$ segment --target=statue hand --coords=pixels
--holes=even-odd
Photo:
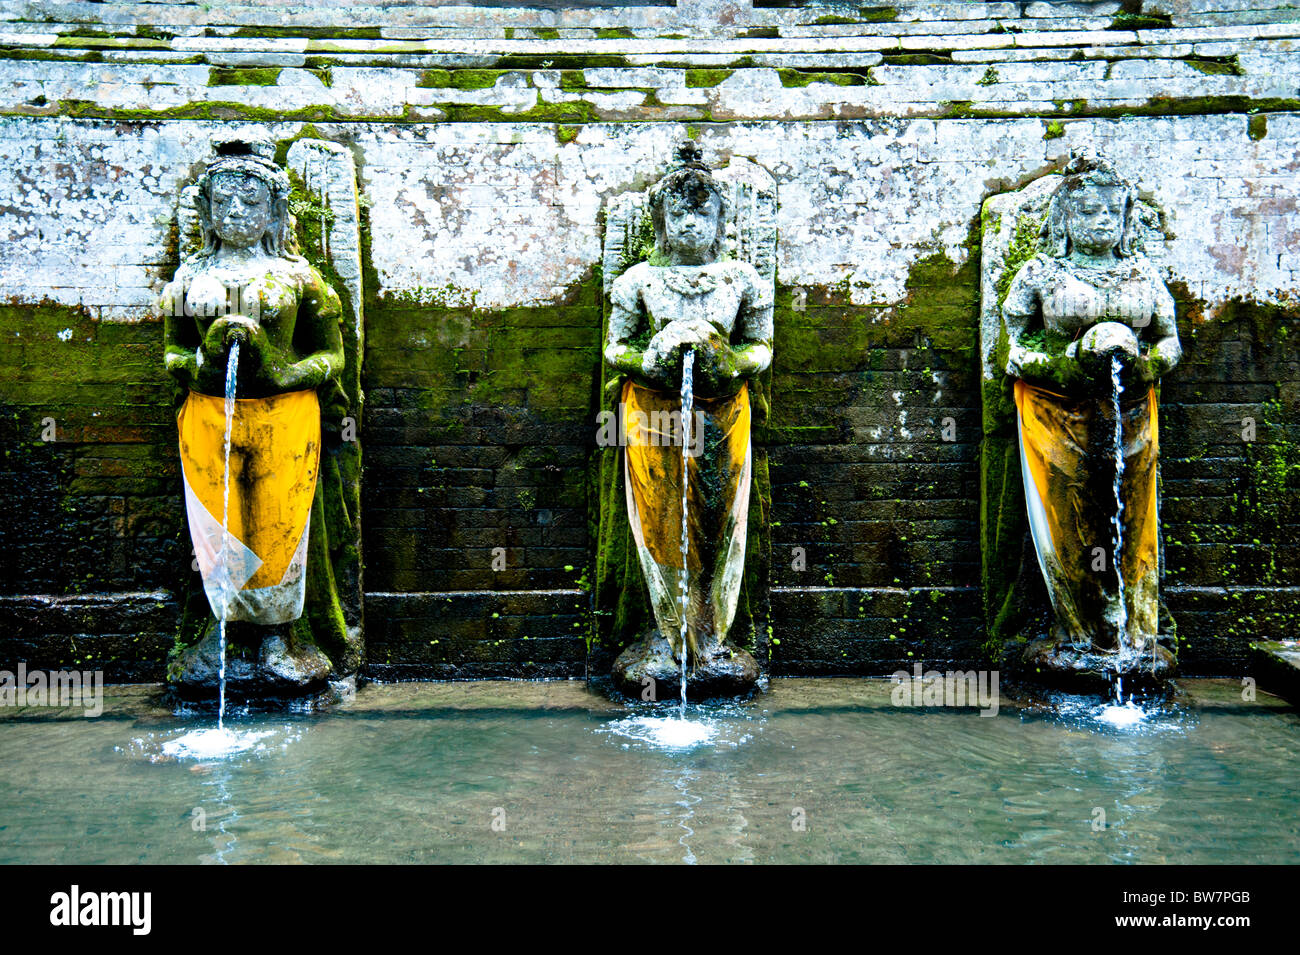
[[[1156,348],[1144,349],[1137,358],[1125,366],[1121,373],[1121,382],[1125,388],[1145,389],[1154,384],[1171,369],[1172,365]]]
[[[183,388],[193,388],[197,378],[198,368],[195,355],[178,349],[169,349],[165,355],[165,368],[177,381]]]
[[[333,370],[327,360],[318,356],[313,356],[291,365],[283,377],[282,382],[286,390],[301,390],[314,389],[329,380],[333,374]]]
[[[265,341],[265,332],[257,322],[242,315],[227,315],[213,321],[203,339],[202,350],[206,361],[225,367],[230,347],[235,341],[252,342],[259,335]]]
[[[674,386],[679,382],[683,357],[686,351],[692,349],[696,351],[698,365],[700,352],[706,348],[710,338],[717,335],[717,329],[706,321],[699,319],[684,319],[671,322],[652,338],[643,356],[642,371],[648,377]]]
[[[1129,327],[1118,322],[1110,321],[1096,324],[1084,334],[1078,345],[1078,353],[1080,362],[1089,376],[1100,382],[1107,382],[1111,379],[1113,364],[1118,360],[1121,376],[1128,375],[1139,361],[1139,346],[1136,336]]]
[[[1009,352],[1006,369],[1007,373],[1030,384],[1060,393],[1076,392],[1090,381],[1089,371],[1077,358],[1076,342],[1072,344],[1063,351],[1055,355],[1014,345]]]
[[[737,387],[737,382],[744,376],[735,350],[721,334],[714,330],[710,337],[694,346],[696,355],[695,378],[701,391],[707,394],[731,394]]]

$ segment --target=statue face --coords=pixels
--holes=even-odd
[[[262,239],[271,224],[272,214],[270,190],[265,183],[255,176],[240,174],[222,174],[214,178],[211,188],[211,215],[213,227],[223,244],[237,248],[250,248]]]
[[[668,249],[695,260],[700,260],[708,256],[717,236],[722,204],[716,195],[709,193],[703,201],[691,201],[693,197],[685,196],[670,196],[664,204],[664,218],[665,238]]]
[[[1068,208],[1067,226],[1072,247],[1088,255],[1101,255],[1114,250],[1121,241],[1124,225],[1125,190],[1120,186],[1102,186],[1087,183],[1072,196]]]

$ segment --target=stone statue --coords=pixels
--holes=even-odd
[[[1001,308],[1008,348],[1005,372],[1014,378],[1021,469],[1031,533],[1053,611],[1052,633],[1031,645],[1025,659],[1035,667],[1059,671],[1163,673],[1174,658],[1161,642],[1158,583],[1160,569],[1157,473],[1157,381],[1180,361],[1173,297],[1137,242],[1137,195],[1104,160],[1076,156],[1053,194],[1039,234],[1041,251],[1017,270]]]
[[[195,197],[203,248],[184,260],[157,305],[164,320],[166,369],[185,391],[178,418],[184,492],[191,538],[211,613],[228,624],[231,689],[256,696],[321,689],[327,679],[355,671],[360,659],[338,612],[338,598],[324,545],[330,532],[322,490],[322,400],[345,367],[340,296],[297,250],[289,174],[275,162],[274,144],[253,132],[214,141],[216,156],[198,181]],[[197,643],[174,651],[168,676],[184,690],[211,689],[219,663],[216,620],[209,618]],[[227,421],[228,386],[233,385],[232,417]],[[338,627],[320,624],[338,615]]]
[[[658,630],[643,644],[630,646],[615,663],[615,679],[625,690],[641,694],[646,677],[675,685],[683,653],[701,696],[748,692],[758,676],[751,654],[725,644],[736,610],[745,563],[747,522],[752,479],[750,384],[772,361],[773,287],[749,262],[723,258],[727,199],[692,142],[678,150],[680,164],[655,185],[647,197],[656,247],[649,260],[635,264],[613,282],[605,359],[620,376],[627,514]],[[683,469],[682,391],[683,359],[693,354],[693,413],[690,417],[689,464]],[[683,509],[687,521],[685,635],[682,639]],[[683,507],[683,470],[689,478]]]

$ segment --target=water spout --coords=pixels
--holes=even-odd
[[[682,565],[679,590],[680,612],[680,692],[681,700],[680,717],[684,721],[687,695],[687,642],[688,632],[687,613],[689,605],[689,574],[687,562],[689,534],[688,514],[689,454],[691,443],[691,423],[693,415],[693,378],[694,350],[688,348],[683,357],[681,388],[682,477],[681,486],[682,499],[681,548]]]
[[[1123,566],[1123,549],[1124,543],[1123,520],[1124,505],[1122,494],[1122,485],[1125,466],[1124,460],[1121,409],[1121,398],[1123,387],[1120,377],[1121,363],[1118,355],[1111,358],[1112,408],[1114,424],[1113,453],[1115,469],[1113,487],[1116,509],[1112,522],[1113,528],[1113,562],[1118,584],[1118,602],[1117,641],[1121,662],[1127,648],[1127,612]]]
[[[231,344],[225,380],[225,418],[223,480],[222,534],[218,580],[222,581],[220,617],[218,622],[219,638],[219,697],[218,730],[224,730],[224,713],[226,689],[226,618],[231,594],[227,574],[227,554],[229,542],[229,527],[230,461],[239,354],[239,340],[235,339]]]

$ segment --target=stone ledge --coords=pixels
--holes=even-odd
[[[1256,673],[1260,688],[1280,696],[1300,707],[1300,641],[1286,641],[1269,641],[1252,644],[1250,656],[1252,671]]]
[[[117,593],[95,593],[63,596],[46,594],[0,595],[0,617],[9,623],[1,650],[4,665],[24,661],[30,669],[102,669],[108,682],[151,682],[163,679],[167,654],[173,643],[179,608],[173,595],[164,591]]]

